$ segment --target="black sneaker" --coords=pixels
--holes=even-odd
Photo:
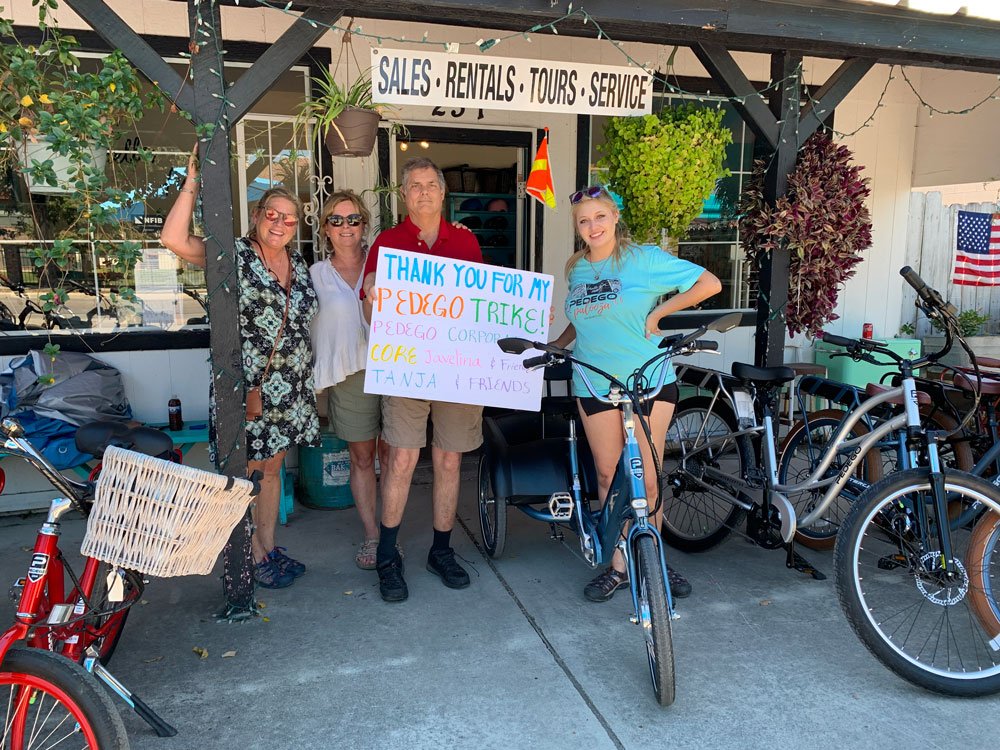
[[[470,583],[470,579],[466,571],[456,562],[454,550],[450,548],[436,550],[432,549],[429,553],[427,563],[427,570],[439,576],[447,587],[455,589],[466,588]]]
[[[675,570],[667,566],[667,573],[668,581],[672,598],[678,599],[688,597],[692,591],[692,587],[689,581],[683,576]]]
[[[385,563],[378,564],[376,568],[379,580],[379,589],[381,597],[387,602],[402,602],[408,598],[408,589],[403,577],[403,565],[402,558],[397,554],[393,559]]]

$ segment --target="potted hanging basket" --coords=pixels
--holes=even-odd
[[[332,156],[364,157],[370,155],[374,146],[381,117],[378,111],[354,107],[346,107],[339,115],[330,122],[324,140],[327,148]]]
[[[25,141],[15,145],[20,171],[31,194],[47,195],[70,194],[77,191],[75,184],[79,178],[81,168],[90,166],[95,172],[103,172],[106,165],[108,149],[93,145],[74,155],[63,155],[54,150],[47,141],[40,140],[35,142]],[[50,160],[56,183],[52,186],[42,173],[48,170],[37,171],[33,169],[34,162],[43,165]],[[82,152],[83,160],[76,159]]]

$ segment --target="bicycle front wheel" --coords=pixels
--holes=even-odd
[[[7,713],[0,747],[4,750],[46,750],[50,748],[74,747],[89,750],[128,750],[129,744],[122,720],[107,694],[81,666],[61,656],[39,649],[15,647],[9,650],[0,666],[0,703],[5,704]]]
[[[847,516],[837,540],[834,559],[840,603],[855,633],[878,660],[908,681],[935,692],[961,696],[985,695],[1000,691],[1000,638],[996,590],[989,582],[1000,568],[996,523],[978,526],[1000,512],[995,487],[977,477],[955,471],[944,475],[949,508],[944,519],[937,518],[926,469],[917,468],[886,477],[863,494]],[[950,519],[957,504],[981,517],[976,523],[954,524]],[[939,526],[945,527],[953,551],[947,560],[939,542]]]
[[[703,552],[721,543],[743,520],[746,511],[705,487],[697,480],[703,478],[705,469],[719,471],[738,479],[745,475],[745,467],[753,462],[748,441],[738,438],[723,440],[713,447],[704,447],[709,441],[737,431],[737,421],[731,410],[717,402],[713,408],[709,397],[694,397],[678,403],[666,437],[663,464],[663,507],[662,536],[670,546],[685,552]]]
[[[641,535],[636,544],[636,563],[639,612],[638,617],[645,641],[650,672],[655,694],[660,706],[669,706],[674,702],[676,692],[675,675],[670,613],[668,605],[666,587],[657,546],[651,536]]]

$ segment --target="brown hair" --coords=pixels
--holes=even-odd
[[[578,207],[586,201],[595,200],[600,200],[611,208],[618,219],[615,229],[616,244],[611,256],[612,267],[621,267],[626,252],[633,243],[629,232],[622,219],[617,204],[603,187],[596,197],[591,197],[585,194],[578,202],[572,205],[572,211],[576,244],[576,249],[565,265],[564,272],[567,278],[573,268],[588,252],[588,247],[579,234],[576,227],[576,215]]]
[[[336,205],[344,201],[350,201],[354,205],[366,228],[370,226],[371,218],[370,211],[355,192],[349,189],[344,189],[332,193],[324,203],[320,212],[320,227],[325,229],[326,218],[331,215]],[[332,255],[334,250],[328,236],[324,230],[322,234],[327,252]],[[362,244],[366,244],[363,237]]]
[[[269,200],[275,197],[286,199],[294,204],[296,208],[297,218],[301,220],[304,212],[302,203],[298,196],[283,186],[276,186],[265,191],[257,202],[252,212],[252,222],[247,232],[247,238],[256,239],[257,232],[256,223],[256,214],[266,208]]]

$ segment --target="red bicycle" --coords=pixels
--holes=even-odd
[[[15,582],[10,595],[18,603],[14,622],[0,637],[0,690],[9,692],[0,748],[21,750],[75,746],[96,750],[129,748],[123,722],[99,680],[128,705],[161,736],[175,736],[175,730],[109,672],[106,665],[116,649],[131,606],[141,599],[145,583],[141,570],[163,575],[180,575],[209,570],[231,528],[245,510],[256,483],[211,474],[155,458],[172,456],[173,446],[170,437],[155,429],[140,427],[129,429],[109,422],[81,426],[76,438],[79,449],[105,459],[99,481],[75,482],[62,475],[26,439],[18,422],[8,419],[0,422],[0,456],[17,456],[34,466],[58,491],[38,532],[26,575]],[[60,521],[72,509],[89,518],[82,573],[78,576],[59,547]],[[191,553],[190,529],[178,525],[170,515],[180,505],[185,519],[200,518],[212,528],[199,530],[199,554],[178,555],[178,551]],[[206,516],[197,505],[213,501],[217,507]],[[0,492],[3,487],[3,473],[0,469]],[[178,501],[177,492],[187,493]]]

